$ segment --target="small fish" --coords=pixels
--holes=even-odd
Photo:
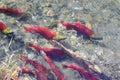
[[[43,27],[25,27],[25,29],[24,27],[25,31],[30,32],[34,32],[38,33],[47,39],[53,39],[58,40],[65,39],[65,36],[63,36],[59,34],[58,34],[50,29]]]
[[[47,69],[41,64],[37,61],[32,60],[27,57],[28,56],[22,55],[22,58],[27,62],[34,66],[37,70],[47,75],[48,75],[49,71],[48,69]]]
[[[6,12],[17,15],[24,15],[26,13],[24,12],[20,9],[19,8],[15,9],[14,9],[10,7],[0,7],[0,12]]]
[[[59,69],[51,59],[52,58],[50,58],[44,53],[42,53],[43,56],[48,63],[50,67],[54,73],[57,77],[58,80],[67,80]],[[44,51],[43,50],[43,52],[44,52]]]
[[[43,27],[25,27],[25,29],[24,27],[25,31],[30,32],[35,32],[40,34],[44,37],[48,39],[53,39],[57,34],[57,33],[47,28]]]
[[[74,23],[64,22],[63,21],[60,23],[68,29],[73,29],[77,31],[78,33],[82,33],[86,34],[89,38],[96,40],[102,40],[102,36],[101,35],[96,33],[83,24],[82,24],[78,22]]]
[[[38,61],[34,61],[32,60],[27,57],[28,56],[22,55],[22,57],[26,62],[30,63],[32,65],[36,68],[35,72],[38,76],[41,76],[42,74],[44,74],[47,78],[49,78],[49,76],[53,76],[53,74],[51,74],[50,70],[47,69],[47,68],[46,68],[41,64]],[[39,74],[38,71],[40,72],[40,75],[38,75]],[[39,70],[37,71],[37,70]],[[41,73],[43,73],[41,74]],[[39,79],[38,80],[39,80]]]
[[[32,43],[27,42],[27,45],[37,50],[38,51],[39,51],[43,50],[46,54],[48,56],[52,58],[57,58],[64,57],[64,53],[65,54],[61,49],[53,48],[43,48]]]
[[[74,23],[75,27],[74,25],[74,29],[78,32],[82,32],[86,34],[86,35],[90,37],[91,35],[95,34],[94,31],[90,30],[89,28],[84,25],[80,23]]]
[[[74,64],[63,64],[63,67],[66,68],[71,68],[78,71],[80,74],[84,75],[87,80],[100,80],[100,79],[91,73],[79,66]]]
[[[21,68],[20,73],[21,71],[23,75],[23,73],[30,74],[35,74],[37,76],[37,80],[47,80],[47,77],[46,79],[45,75],[42,74],[42,73],[35,69],[36,70],[31,70],[27,68]]]
[[[90,36],[95,33],[84,25],[80,23],[76,22],[78,23],[72,23],[66,22],[62,22],[60,23],[68,29],[74,29],[78,32],[83,32],[89,36]]]
[[[4,32],[2,33],[4,34],[8,34],[13,32],[12,29],[11,29],[6,25],[2,22],[0,22],[0,31]]]

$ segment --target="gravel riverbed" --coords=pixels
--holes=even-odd
[[[92,41],[88,39],[86,39],[83,35],[79,34],[74,30],[68,30],[63,26],[59,25],[52,28],[52,30],[58,32],[56,33],[60,33],[66,37],[66,39],[59,41],[62,44],[67,48],[73,51],[84,58],[85,59],[93,63],[98,66],[104,75],[97,75],[100,76],[101,80],[120,80],[120,22],[119,24],[120,18],[120,0],[8,0],[1,0],[0,2],[0,6],[5,6],[10,5],[8,6],[16,7],[16,6],[25,12],[29,13],[29,17],[21,19],[20,16],[16,16],[9,14],[0,13],[0,22],[4,23],[12,29],[15,35],[16,40],[11,40],[13,39],[9,38],[1,33],[0,34],[0,61],[3,62],[1,61],[7,62],[11,55],[13,55],[12,60],[17,62],[15,64],[20,67],[32,67],[31,65],[27,64],[22,60],[21,61],[20,55],[24,53],[31,59],[40,61],[41,63],[49,68],[49,67],[46,61],[40,56],[38,56],[39,54],[40,53],[24,45],[24,42],[32,42],[40,46],[45,47],[53,47],[55,46],[51,45],[49,41],[43,37],[41,35],[37,34],[26,33],[23,28],[28,25],[34,26],[39,25],[44,26],[48,26],[54,21],[61,22],[59,21],[76,22],[80,22],[90,27],[94,32],[102,34],[103,40]],[[59,60],[54,60],[55,64],[59,67],[62,72],[67,79],[68,80],[85,80],[84,76],[79,74],[78,72],[72,69],[64,69],[61,64],[77,63],[75,61],[75,60],[68,56],[64,58]],[[36,80],[36,78],[31,76],[25,75],[20,77],[20,80]],[[93,72],[93,74],[97,74],[95,73]],[[81,65],[83,64],[78,64]]]

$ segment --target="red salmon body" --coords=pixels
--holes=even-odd
[[[62,21],[61,24],[64,26],[68,29],[73,29],[74,26],[76,26],[71,23]]]
[[[84,25],[80,23],[75,23],[74,26],[75,24],[74,28],[76,31],[85,33],[87,35],[90,37],[91,35],[96,34],[94,32]]]
[[[83,33],[90,37],[91,35],[96,34],[94,32],[84,25],[83,24],[76,22],[78,23],[72,23],[66,22],[62,22],[60,23],[68,29],[73,29],[77,31],[79,33]]]
[[[43,65],[36,61],[34,61],[28,58],[27,56],[23,55],[22,54],[23,59],[27,62],[34,66],[38,71],[44,73],[42,74],[48,75],[49,74],[49,70],[44,67]]]
[[[0,12],[5,12],[6,10],[6,8],[4,7],[0,7]]]
[[[6,11],[13,14],[18,15],[22,15],[26,13],[24,12],[23,11],[19,9],[15,9],[11,8],[7,7],[9,8],[6,8]]]
[[[79,73],[84,75],[87,80],[101,80],[99,78],[95,76],[91,73],[77,65],[72,64],[66,65],[64,63],[63,67],[66,68],[71,68],[78,71]]]
[[[57,79],[62,80],[67,80],[64,76],[59,69],[51,59],[47,56],[45,56],[45,60],[47,61],[50,66],[50,67],[54,73],[57,77]]]
[[[4,23],[0,22],[0,30],[2,31],[8,28]]]
[[[47,28],[43,27],[25,27],[25,31],[31,32],[35,32],[40,34],[44,37],[48,39],[52,39],[57,35],[56,32],[53,31]]]
[[[43,48],[43,50],[47,55],[48,56],[49,56],[53,58],[59,58],[64,56],[64,52],[62,50],[54,48]]]
[[[32,70],[25,68],[21,68],[22,75],[24,73],[31,74],[35,74],[37,76],[37,80],[47,80],[46,76],[37,70],[35,69],[36,70]]]
[[[39,51],[43,50],[46,54],[48,56],[54,58],[59,58],[64,56],[64,52],[62,50],[55,48],[41,48],[41,47],[31,43],[28,43],[29,46],[32,47],[38,51]]]
[[[18,15],[22,15],[26,13],[24,12],[18,8],[16,9],[15,9],[8,7],[0,7],[0,12],[8,12],[12,14]]]

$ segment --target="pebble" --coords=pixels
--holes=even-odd
[[[94,51],[98,56],[102,56],[103,52],[103,49],[100,47],[96,47]]]
[[[52,6],[50,2],[46,2],[48,3],[45,3],[46,8],[47,7],[51,7]]]
[[[35,54],[27,54],[29,59],[33,59],[35,56]]]
[[[0,3],[0,7],[6,7],[5,3],[1,2]]]
[[[10,24],[12,24],[16,23],[16,19],[15,18],[11,18],[9,21]]]
[[[53,17],[55,14],[53,10],[49,10],[46,12],[46,16],[51,17]]]
[[[83,59],[87,59],[89,57],[85,55],[87,55],[85,51],[81,50],[82,51],[77,51],[74,53],[79,53],[79,54]]]

